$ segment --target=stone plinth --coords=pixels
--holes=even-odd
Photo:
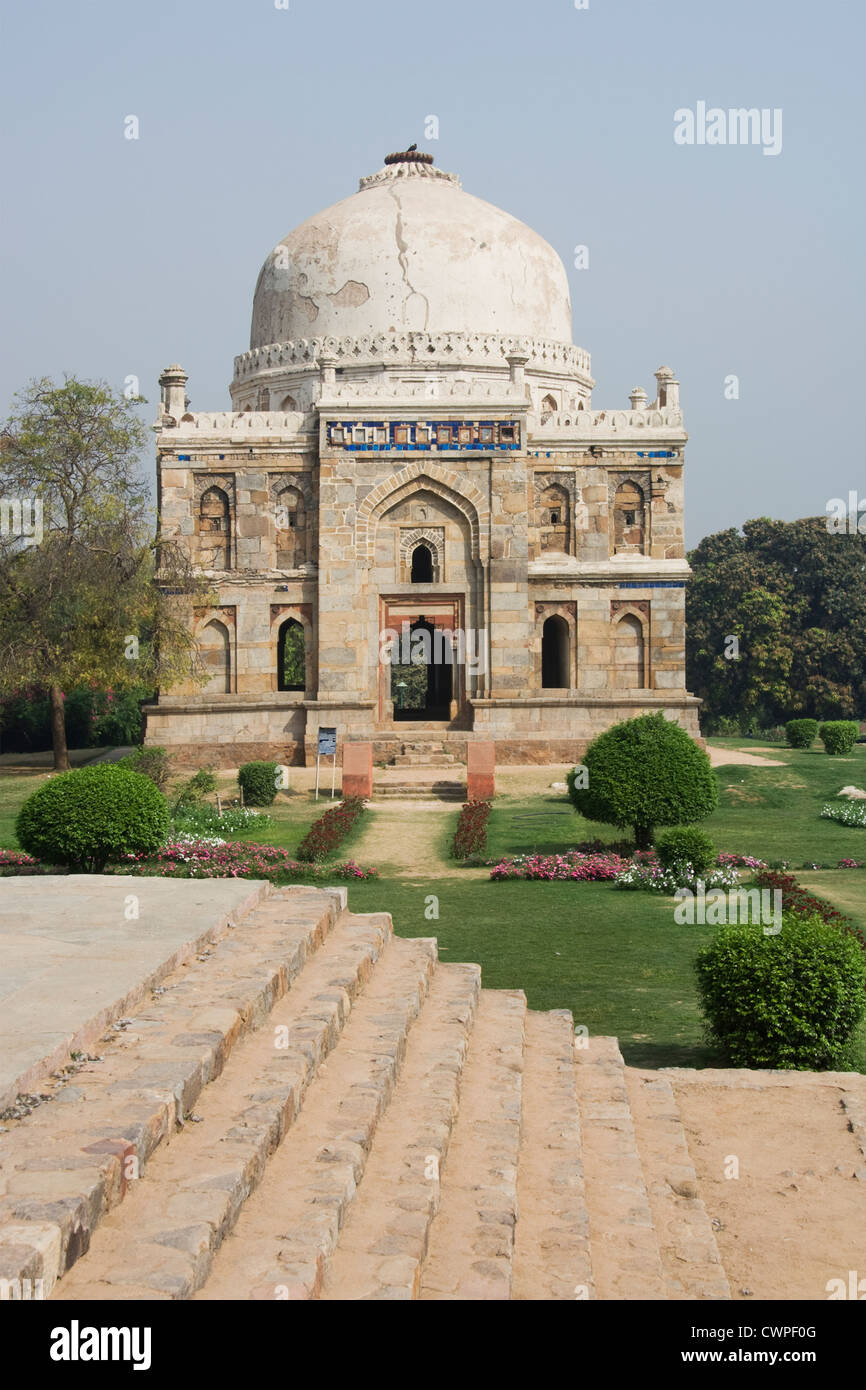
[[[371,797],[373,781],[373,763],[372,742],[355,742],[344,744],[343,749],[342,774],[342,794],[344,798],[352,796],[366,798]]]
[[[495,746],[494,742],[480,741],[467,743],[467,799],[471,801],[492,799],[495,793]]]

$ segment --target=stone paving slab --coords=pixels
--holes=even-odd
[[[17,1093],[30,1091],[74,1049],[87,1050],[113,1021],[135,1006],[158,981],[243,917],[271,891],[268,882],[247,880],[172,880],[121,875],[44,876],[0,878],[0,1111],[14,1102]]]

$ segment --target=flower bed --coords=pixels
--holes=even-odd
[[[364,800],[359,797],[347,797],[335,807],[330,808],[312,824],[298,848],[298,854],[302,859],[316,861],[324,858],[336,849],[343,842],[365,810]]]
[[[572,852],[561,855],[546,856],[537,854],[506,859],[493,867],[490,876],[493,881],[521,879],[532,880],[548,880],[595,881],[613,880],[627,866],[627,861],[615,854]]]
[[[768,868],[767,862],[753,856],[725,853],[719,853],[716,862],[719,867],[726,867],[747,868],[757,870]]]
[[[471,854],[482,851],[486,847],[487,831],[487,823],[492,808],[491,801],[468,801],[463,804],[450,850],[451,856],[457,859],[464,859]]]
[[[705,889],[716,888],[733,888],[739,884],[740,876],[738,869],[731,864],[720,865],[707,874],[697,874],[689,864],[667,869],[653,859],[646,857],[627,866],[614,879],[614,887],[623,890],[644,890],[672,895],[680,888],[696,889],[698,882],[702,883]]]
[[[822,809],[821,818],[828,818],[843,825],[855,828],[866,828],[866,802],[862,801],[850,802],[827,802]]]
[[[673,893],[681,886],[695,886],[698,877],[687,864],[684,870],[665,870],[660,864],[654,850],[629,853],[629,844],[621,843],[615,848],[626,853],[615,852],[598,841],[559,855],[523,855],[503,860],[492,867],[491,878],[497,881],[513,879],[589,881],[612,881],[617,888]],[[718,854],[716,868],[702,879],[705,887],[736,887],[740,879],[739,868],[766,869],[765,862],[752,856]]]
[[[362,867],[352,860],[348,860],[327,871],[320,866],[312,866],[320,876],[325,876],[357,880],[366,880],[378,878],[379,874],[375,867]]]
[[[174,814],[173,825],[175,830],[201,837],[212,835],[226,836],[248,831],[258,833],[271,824],[271,819],[266,813],[243,807],[225,807],[221,815],[217,808],[208,802],[200,805],[177,809]]]
[[[40,861],[20,851],[0,849],[0,876],[36,874],[46,873],[47,869]]]
[[[124,874],[194,878],[214,878],[233,877],[280,881],[284,879],[324,879],[333,878],[366,879],[379,877],[375,868],[363,868],[352,861],[327,868],[318,863],[294,859],[282,848],[261,844],[192,839],[185,837],[172,840],[153,856],[131,856],[117,867]]]
[[[854,936],[866,951],[866,936],[855,923],[827,901],[812,894],[791,875],[768,869],[755,874],[755,883],[757,887],[782,890],[782,912],[790,912],[805,918],[817,915],[825,922],[836,926]]]

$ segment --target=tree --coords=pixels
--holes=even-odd
[[[568,775],[569,795],[577,811],[589,819],[621,827],[632,826],[637,847],[643,849],[652,847],[654,827],[688,824],[709,816],[718,804],[718,786],[707,756],[684,730],[659,713],[635,718],[612,726],[590,744],[584,756],[585,777],[578,777],[576,768]]]
[[[188,616],[189,603],[202,589],[181,549],[158,537],[138,459],[148,434],[134,411],[141,398],[128,399],[103,382],[91,383],[67,377],[60,386],[48,379],[34,381],[16,397],[0,445],[0,500],[4,507],[0,541],[0,690],[10,692],[26,685],[45,689],[49,694],[55,769],[68,769],[63,689],[92,683],[121,691],[141,682],[170,685],[183,678],[206,679],[192,640]]]
[[[866,535],[830,532],[823,517],[788,522],[759,519],[744,523],[742,534],[734,528],[706,537],[688,557],[693,571],[687,590],[687,684],[703,700],[708,729],[723,715],[744,722],[753,716],[764,722],[783,722],[795,714],[823,719],[858,715],[866,706],[866,653],[862,639],[866,615]]]

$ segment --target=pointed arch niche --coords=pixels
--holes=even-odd
[[[223,571],[231,568],[232,543],[232,506],[228,489],[215,482],[201,488],[195,518],[195,526],[197,538],[197,558],[200,566],[207,571]]]
[[[613,522],[612,554],[632,553],[637,554],[647,554],[648,511],[647,500],[649,479],[642,480],[629,476],[619,478],[615,487],[611,484],[610,497]]]
[[[577,624],[576,603],[567,601],[560,603],[535,603],[536,620],[532,641],[536,689],[543,691],[560,692],[577,689]]]
[[[611,682],[613,690],[637,690],[650,688],[651,681],[649,669],[649,604],[630,604],[614,601],[612,614],[611,653]]]
[[[200,694],[209,696],[233,693],[235,688],[235,672],[236,664],[234,656],[236,621],[236,613],[234,606],[213,610],[197,611],[194,631],[196,647],[208,678],[207,683],[198,689]]]

